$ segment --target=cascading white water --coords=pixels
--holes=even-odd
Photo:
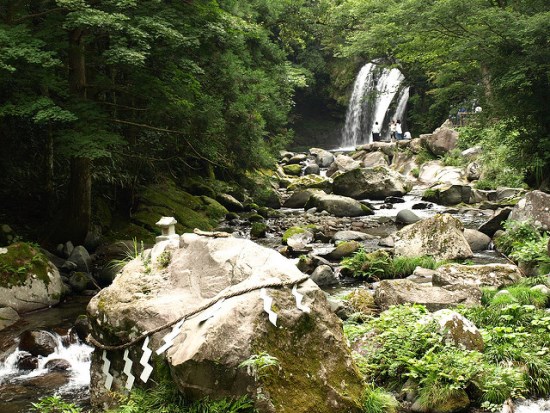
[[[371,62],[362,67],[355,81],[353,91],[348,108],[342,138],[341,147],[346,148],[354,147],[359,144],[371,142],[372,127],[376,121],[384,129],[388,111],[405,77],[398,69],[381,68]],[[401,91],[394,117],[398,115],[402,119],[408,98],[408,88]],[[387,137],[387,132],[382,135]]]
[[[2,362],[0,362],[0,385],[14,381],[22,382],[21,381],[46,374],[49,370],[45,367],[48,361],[55,359],[63,359],[70,363],[70,379],[68,384],[62,388],[58,389],[58,393],[63,393],[72,389],[85,388],[89,387],[90,373],[91,355],[93,348],[85,344],[80,342],[64,346],[61,337],[55,333],[47,332],[56,342],[55,351],[46,357],[38,356],[38,367],[33,370],[19,370],[17,366],[18,361],[22,356],[30,354],[17,349],[12,353]]]

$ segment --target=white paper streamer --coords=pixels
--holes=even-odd
[[[128,357],[129,353],[129,349],[125,349],[124,356],[123,354],[123,359],[125,363],[123,371],[125,375],[126,374],[128,378],[125,385],[125,388],[130,391],[132,388],[135,380],[135,376],[133,375],[131,371],[133,363],[133,361]]]
[[[171,332],[166,335],[165,335],[163,339],[164,343],[161,347],[156,350],[156,354],[159,355],[169,349],[173,344],[174,339],[178,336],[181,330],[181,328],[185,320],[186,319],[182,319],[176,324],[174,326]]]
[[[147,382],[154,368],[149,364],[149,360],[152,354],[152,350],[148,348],[149,341],[149,337],[147,336],[144,341],[142,348],[143,352],[142,356],[140,360],[140,363],[144,368],[139,378],[145,383]]]
[[[299,293],[297,289],[297,285],[295,284],[292,289],[292,293],[295,297],[296,301],[296,305],[298,309],[306,313],[310,313],[311,309],[307,306],[302,304],[303,294]]]
[[[110,365],[111,363],[108,359],[106,350],[104,350],[102,354],[102,359],[104,362],[102,370],[106,377],[105,384],[105,386],[107,390],[111,390],[112,385],[113,381],[113,377],[109,372]]]
[[[269,321],[275,326],[277,326],[276,322],[277,320],[277,315],[271,308],[273,301],[271,297],[267,295],[267,292],[265,288],[262,288],[260,292],[260,297],[263,299],[264,303],[264,311],[268,314],[269,318]]]

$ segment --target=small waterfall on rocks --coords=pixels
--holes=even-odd
[[[347,111],[345,125],[342,136],[341,147],[346,148],[371,142],[372,127],[376,121],[382,128],[382,137],[386,139],[389,137],[388,122],[392,119],[403,119],[404,114],[409,95],[409,87],[401,88],[405,76],[396,68],[390,69],[380,67],[373,63],[368,63],[362,67],[355,81],[353,91]],[[393,102],[395,109],[390,117],[389,109]]]

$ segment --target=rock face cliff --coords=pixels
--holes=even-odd
[[[90,302],[88,309],[95,338],[102,343],[114,345],[126,342],[141,334],[178,319],[209,302],[218,302],[213,307],[185,320],[171,348],[155,357],[169,366],[172,379],[181,392],[192,400],[206,396],[214,398],[249,395],[260,412],[359,412],[361,381],[350,356],[339,319],[332,313],[323,292],[288,260],[276,252],[244,239],[208,237],[185,233],[181,238],[156,245],[149,257],[135,259],[126,266],[110,287],[103,290]],[[94,405],[109,405],[112,394],[104,388],[105,376],[102,372],[102,351],[96,350],[93,358],[91,392]],[[111,364],[110,372],[114,377],[112,390],[122,392],[127,378],[123,373],[123,350],[106,352]],[[150,336],[149,346],[154,352],[164,344],[163,337],[170,332],[169,328]],[[142,341],[129,348],[130,359],[140,360]],[[277,314],[277,321],[264,310],[264,294],[274,299],[267,307]],[[286,285],[263,290],[255,288],[267,283],[281,283]],[[299,306],[292,290],[294,285],[303,298]],[[131,373],[141,375],[141,366],[135,362]],[[251,289],[245,293],[231,297],[231,293],[243,289]],[[268,358],[274,362],[267,368],[261,363]],[[208,319],[204,315],[214,309]],[[222,303],[217,299],[227,296]]]

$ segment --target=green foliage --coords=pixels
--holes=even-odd
[[[437,159],[437,157],[433,154],[426,148],[422,147],[420,151],[416,156],[416,163],[420,166],[425,163]]]
[[[414,269],[418,266],[430,269],[434,269],[445,263],[443,262],[436,262],[433,258],[428,256],[418,257],[392,257],[388,251],[380,250],[371,253],[367,253],[364,249],[360,249],[350,257],[345,257],[341,262],[342,267],[348,269],[354,277],[372,279],[386,279],[403,278],[413,273]]]
[[[373,384],[369,384],[365,389],[363,396],[362,405],[364,413],[396,413],[399,405],[398,402],[392,394],[379,387],[377,387]]]
[[[547,247],[550,237],[548,233],[541,234],[534,226],[531,222],[506,221],[504,225],[505,231],[502,235],[495,239],[495,246],[503,253],[508,255],[517,262],[522,262],[538,267],[541,273],[546,273],[550,271],[550,256],[548,256]]]
[[[443,165],[447,166],[462,167],[467,165],[468,164],[468,160],[464,157],[462,156],[461,151],[461,150],[456,148],[446,153],[441,159],[443,163]]]
[[[43,281],[46,286],[50,283],[50,279],[48,275],[49,267],[49,263],[47,257],[39,251],[38,246],[29,243],[17,242],[7,247],[7,252],[0,255],[0,287],[10,287],[23,285],[28,281],[30,276],[32,275]]]
[[[239,368],[246,368],[249,375],[254,376],[256,380],[266,377],[270,375],[274,372],[275,368],[279,366],[279,361],[276,357],[272,356],[265,352],[261,352],[251,356],[246,360],[239,364]]]
[[[49,396],[41,398],[37,403],[31,403],[32,407],[32,411],[39,413],[79,413],[83,410],[72,403],[65,402],[60,396]]]
[[[114,410],[110,410],[109,413],[147,413],[151,412],[174,413],[255,413],[252,401],[245,396],[235,399],[227,399],[215,400],[205,399],[190,403],[186,401],[177,388],[169,379],[163,379],[159,384],[152,388],[146,389],[134,388],[126,401]]]
[[[169,251],[163,251],[165,252],[161,253],[157,259],[157,262],[161,268],[166,268],[170,264],[172,257],[171,252]]]

